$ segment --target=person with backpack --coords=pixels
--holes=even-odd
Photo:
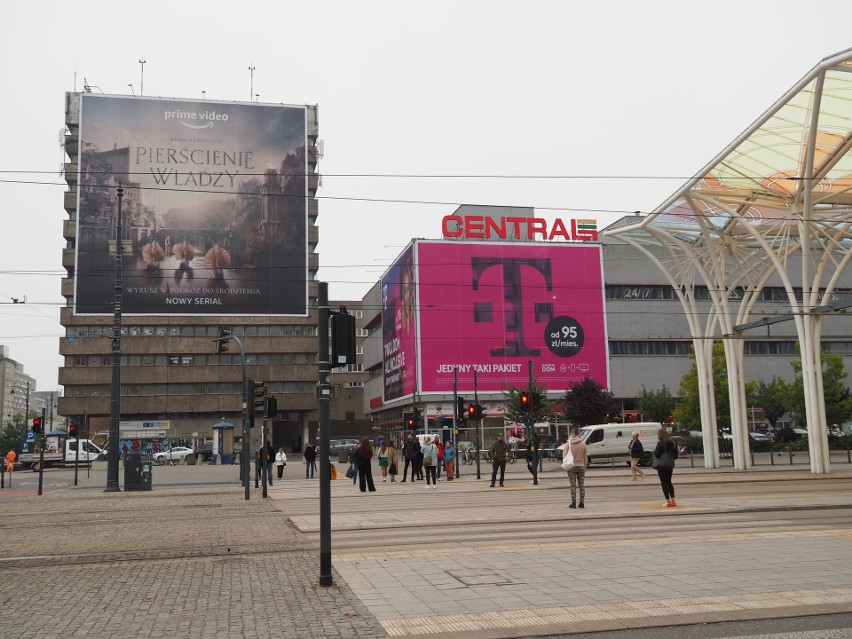
[[[675,496],[675,492],[672,481],[672,477],[675,463],[678,455],[677,448],[667,429],[663,427],[658,430],[658,442],[654,452],[654,460],[653,464],[658,473],[662,489],[667,502],[666,507],[671,508],[676,507]]]

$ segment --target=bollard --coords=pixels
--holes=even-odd
[[[793,454],[792,447],[788,446],[788,450],[790,461],[790,465],[793,465]]]
[[[770,465],[774,467],[774,455],[775,453],[774,448],[774,444],[770,444]]]

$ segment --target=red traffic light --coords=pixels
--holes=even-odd
[[[519,393],[519,398],[520,410],[523,412],[529,412],[531,407],[531,400],[530,395],[527,391],[523,391]]]
[[[476,408],[475,404],[471,404],[468,406],[467,415],[468,413],[468,418],[472,420],[475,420],[476,416]]]
[[[69,425],[69,437],[73,438],[77,438],[78,434],[78,425],[73,423]]]
[[[43,432],[43,419],[40,417],[34,417],[32,428],[33,432],[39,433]]]

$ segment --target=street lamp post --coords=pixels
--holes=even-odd
[[[118,200],[116,227],[116,250],[115,263],[114,310],[112,353],[112,370],[109,431],[107,463],[107,481],[105,492],[120,492],[118,479],[119,471],[119,433],[120,411],[120,377],[122,305],[122,202],[124,191],[120,181],[116,192]]]

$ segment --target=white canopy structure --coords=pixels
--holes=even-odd
[[[605,233],[629,243],[654,261],[672,284],[687,316],[694,345],[699,381],[706,468],[716,468],[719,463],[712,375],[712,346],[714,339],[723,341],[727,363],[735,469],[750,468],[743,369],[743,330],[785,319],[794,320],[801,352],[812,473],[829,473],[830,469],[820,353],[821,326],[826,314],[843,310],[831,302],[852,255],[852,48],[824,59],[697,175],[639,223],[609,230]],[[789,300],[789,315],[754,320],[751,314],[768,279],[774,276],[781,279]],[[703,285],[709,289],[713,311],[699,315],[695,289]]]

